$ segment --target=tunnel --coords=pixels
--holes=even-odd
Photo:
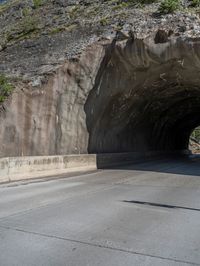
[[[96,78],[94,86],[88,97],[85,107],[89,136],[88,153],[105,153],[159,151],[176,151],[188,149],[189,138],[194,128],[200,125],[200,41],[199,39],[181,38],[172,38],[164,43],[155,43],[155,39],[151,38],[144,40],[139,39],[120,42],[115,41],[110,45],[105,45],[106,51]]]

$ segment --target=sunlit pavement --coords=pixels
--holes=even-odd
[[[137,164],[123,168],[104,170],[66,178],[39,180],[6,184],[0,186],[0,266],[56,265],[93,266],[154,265],[200,265],[200,159],[194,155],[190,159],[162,160]]]

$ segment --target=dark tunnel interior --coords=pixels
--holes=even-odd
[[[125,152],[158,151],[169,151],[184,150],[188,148],[189,138],[194,128],[200,125],[200,99],[199,72],[195,68],[195,62],[191,62],[189,51],[185,52],[181,49],[176,48],[173,55],[174,58],[167,58],[173,54],[169,52],[174,47],[168,47],[167,51],[162,53],[162,58],[164,57],[166,61],[161,61],[160,57],[155,58],[155,54],[148,50],[143,43],[139,41],[133,44],[128,44],[124,47],[116,46],[109,51],[102,62],[102,66],[97,77],[95,85],[89,96],[85,106],[85,110],[87,117],[87,124],[89,135],[89,140],[88,153],[95,153]]]

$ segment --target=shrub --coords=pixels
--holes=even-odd
[[[196,7],[200,6],[200,0],[191,0],[190,6],[195,7]]]
[[[25,7],[22,11],[23,16],[26,17],[30,15],[31,11],[29,8]]]
[[[163,0],[163,1],[160,6],[159,8],[159,12],[165,14],[172,13],[178,9],[179,9],[180,5],[180,0]]]
[[[34,9],[35,8],[37,8],[41,6],[43,2],[42,0],[33,0]]]
[[[107,17],[103,17],[102,19],[101,17],[100,24],[103,26],[105,26],[109,24],[109,21]]]
[[[23,39],[27,36],[28,36],[38,30],[38,21],[35,17],[27,16],[20,21],[20,23],[14,25],[14,27],[11,27],[7,33],[6,31],[6,39],[7,43],[13,41],[20,40],[18,39]]]
[[[13,85],[10,83],[9,82],[7,78],[6,79],[5,75],[1,74],[0,77],[0,103],[1,103],[10,95],[13,90]]]
[[[198,141],[199,143],[200,141],[200,127],[199,127],[195,129],[194,130],[191,135],[190,137]]]

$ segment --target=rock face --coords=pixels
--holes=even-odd
[[[98,70],[101,59],[104,55],[104,51],[103,46],[95,46],[88,49],[86,54],[81,57],[80,61],[70,62],[65,63],[56,73],[49,78],[47,83],[42,87],[36,88],[26,85],[25,87],[19,86],[8,101],[4,103],[1,113],[0,143],[1,141],[0,154],[2,156],[40,155],[50,154],[87,153],[88,134],[86,124],[86,114],[84,110],[84,106],[89,93],[92,89],[94,85],[96,74]]]
[[[172,14],[158,14],[159,1],[139,8],[132,1],[76,0],[11,1],[0,5],[0,75],[5,75],[12,81],[16,88],[13,93],[0,107],[0,157],[12,156],[45,155],[56,155],[80,153],[93,153],[147,151],[159,151],[178,150],[187,148],[190,134],[193,129],[200,124],[200,21],[198,12],[178,11]],[[192,2],[187,0],[182,3],[186,7]]]
[[[18,87],[10,98],[3,105],[0,117],[0,156],[43,155],[75,153],[88,153],[163,150],[177,150],[187,148],[190,134],[193,129],[200,124],[200,39],[170,36],[166,42],[155,43],[155,34],[142,40],[130,38],[122,41],[103,41],[91,44],[79,58],[67,61],[50,76],[46,84],[36,87],[22,83],[18,83]]]

